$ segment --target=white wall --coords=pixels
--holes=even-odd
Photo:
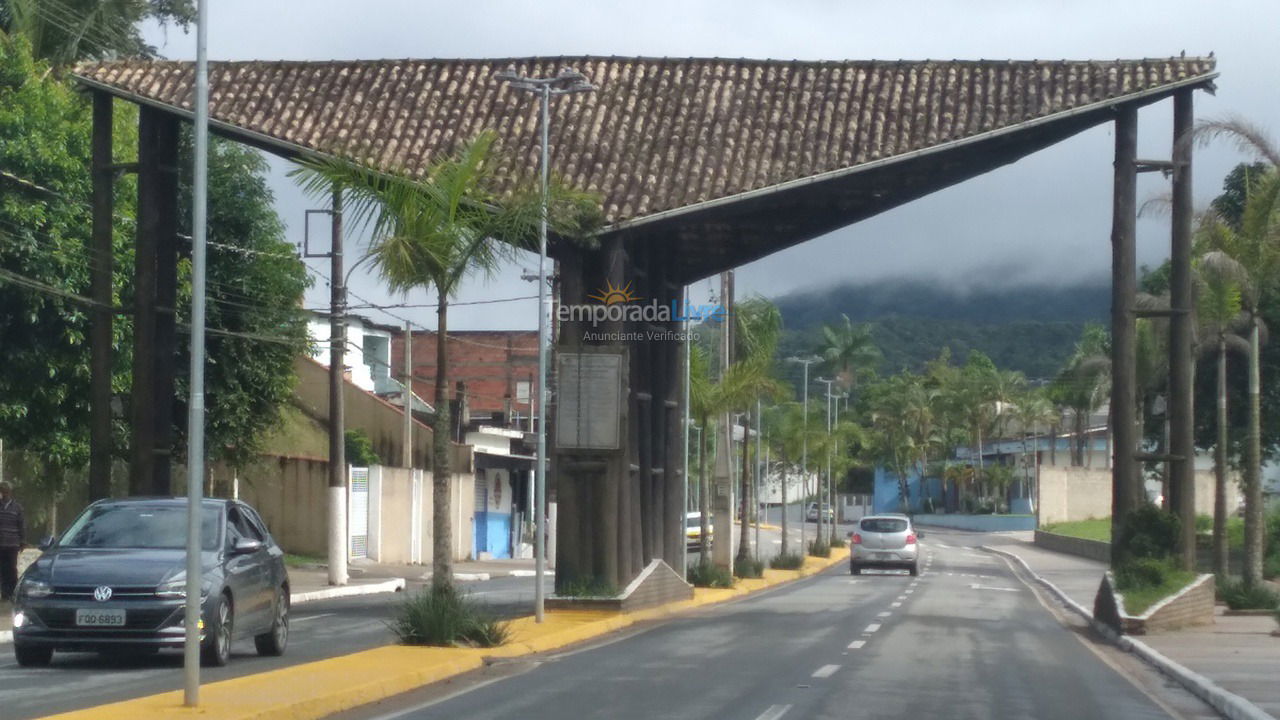
[[[387,376],[390,371],[390,333],[370,327],[357,317],[348,320],[345,363],[350,373],[352,383],[368,392],[375,392],[375,375]],[[308,331],[312,342],[311,357],[326,367],[329,363],[331,330],[328,318],[313,314],[308,321]]]

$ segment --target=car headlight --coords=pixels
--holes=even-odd
[[[20,597],[29,598],[42,598],[50,596],[53,593],[50,584],[44,581],[32,578],[26,578],[22,582],[18,592]]]
[[[155,592],[156,596],[165,599],[181,599],[186,597],[186,591],[187,583],[185,575],[179,575],[162,583],[158,586]],[[202,600],[208,594],[209,588],[207,584],[202,584],[201,593]]]

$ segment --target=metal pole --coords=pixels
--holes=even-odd
[[[1193,123],[1192,89],[1183,89],[1174,94],[1172,213],[1170,268],[1170,308],[1173,313],[1170,323],[1170,384],[1168,416],[1170,420],[1171,490],[1177,502],[1173,506],[1181,521],[1179,552],[1183,569],[1194,570],[1196,556],[1195,535],[1193,388],[1193,328],[1192,324],[1193,288],[1191,269],[1193,208],[1190,135]]]
[[[184,706],[193,707],[199,703],[202,560],[201,516],[204,469],[204,396],[206,258],[208,119],[207,36],[208,16],[208,1],[197,0],[197,52],[195,88],[192,271],[191,276],[192,286],[188,463],[187,494],[188,498],[184,658]]]
[[[1139,475],[1134,455],[1138,446],[1136,422],[1136,332],[1133,308],[1137,285],[1135,237],[1136,215],[1136,180],[1137,110],[1131,107],[1119,109],[1116,122],[1114,172],[1112,246],[1112,349],[1111,425],[1114,433],[1112,473],[1112,563],[1120,562],[1123,550],[1116,540],[1124,536],[1123,529],[1130,513],[1137,508],[1132,502]]]
[[[762,436],[762,409],[761,400],[757,397],[756,428],[757,440],[756,445],[756,469],[753,490],[755,526],[755,537],[756,559],[760,560],[760,492],[762,473],[761,456]]]
[[[332,199],[331,280],[329,396],[329,444],[328,581],[330,585],[344,585],[348,582],[347,567],[347,541],[346,498],[347,476],[345,453],[345,417],[343,377],[346,339],[345,311],[346,301],[343,268],[342,191],[335,186]]]
[[[412,390],[412,332],[410,323],[406,321],[404,325],[403,352],[404,373],[403,378],[403,409],[404,407],[402,438],[403,445],[402,456],[402,463],[404,467],[413,470],[413,427],[412,414],[414,394]]]
[[[802,462],[801,485],[802,491],[801,496],[801,520],[800,553],[802,557],[806,554],[805,535],[807,520],[804,503],[804,496],[808,488],[807,439],[808,399],[808,376],[809,360],[803,360],[803,402],[802,425]],[[782,511],[786,512],[785,506]]]
[[[684,351],[683,426],[684,446],[682,476],[683,480],[682,490],[681,514],[678,519],[681,529],[682,536],[687,538],[686,529],[687,524],[685,516],[688,511],[690,437],[691,421],[690,411],[691,349],[691,327],[688,316],[689,298],[689,290],[687,284],[683,290],[684,308],[682,312],[684,318]],[[687,577],[687,539],[686,541],[686,551],[681,554],[681,577]]]
[[[544,592],[546,513],[545,509],[546,495],[545,479],[546,459],[546,421],[545,417],[547,372],[546,297],[547,291],[546,274],[548,178],[549,99],[551,90],[548,85],[542,85],[541,90],[541,200],[539,228],[538,330],[539,352],[538,404],[535,516],[536,520],[535,553],[535,621],[541,623],[544,619]]]

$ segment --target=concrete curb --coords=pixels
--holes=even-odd
[[[1277,720],[1274,717],[1243,697],[1225,690],[1210,679],[1189,669],[1164,655],[1137,639],[1117,633],[1112,629],[1094,618],[1091,611],[1087,610],[1050,581],[1037,574],[1022,557],[1014,553],[983,545],[982,550],[1015,560],[1039,583],[1051,591],[1053,595],[1067,607],[1081,616],[1098,632],[1120,648],[1139,657],[1161,672],[1169,676],[1230,720]]]
[[[403,591],[407,584],[405,578],[395,578],[379,583],[341,586],[326,588],[320,590],[291,594],[290,599],[291,606],[318,600],[347,597],[351,597]]]
[[[804,568],[794,571],[766,570],[766,578],[740,581],[733,589],[696,589],[695,598],[634,612],[615,613],[583,611],[547,612],[545,625],[537,625],[530,616],[510,621],[514,638],[507,646],[485,649],[390,646],[212,683],[201,688],[201,707],[195,711],[182,707],[180,691],[153,695],[52,716],[60,720],[149,720],[156,718],[188,720],[196,714],[208,720],[313,720],[420,688],[482,667],[493,658],[509,658],[560,649],[647,621],[663,619],[705,606],[717,604],[815,575],[847,560],[847,551],[834,551],[831,558],[807,558]]]

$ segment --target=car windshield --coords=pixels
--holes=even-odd
[[[136,548],[181,549],[186,546],[187,524],[187,508],[179,505],[122,504],[92,507],[79,517],[63,536],[58,547],[81,548]],[[216,505],[205,504],[202,511],[201,536],[203,550],[217,550],[220,540],[220,511]]]
[[[860,526],[861,530],[866,532],[885,533],[893,533],[902,532],[907,529],[907,521],[893,518],[866,518],[861,521]]]

